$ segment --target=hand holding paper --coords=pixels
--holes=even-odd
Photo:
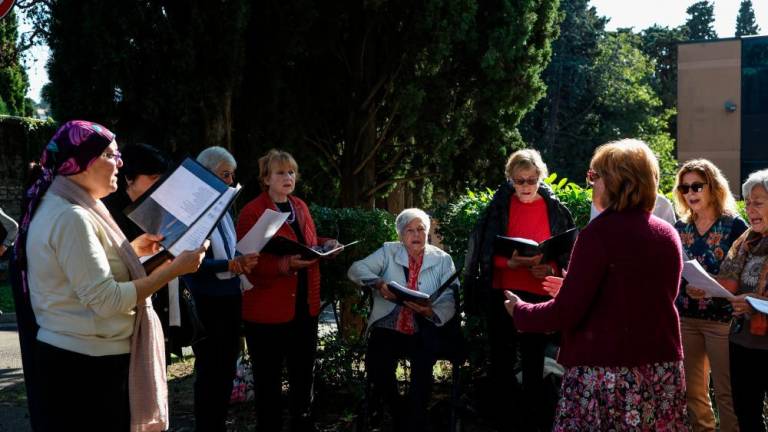
[[[733,297],[733,294],[725,288],[707,273],[697,260],[689,260],[684,262],[682,276],[687,280],[689,284],[705,292],[705,297],[720,297],[729,299]]]

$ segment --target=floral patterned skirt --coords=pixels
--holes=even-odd
[[[567,369],[562,382],[562,396],[559,402],[553,431],[689,431],[686,409],[685,381],[682,361],[650,364],[638,367],[575,367]]]

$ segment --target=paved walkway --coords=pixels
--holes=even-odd
[[[0,393],[0,401],[4,401],[8,393],[19,389],[14,387],[23,383],[23,375],[20,356],[18,334],[14,325],[1,325],[0,330]],[[31,431],[29,424],[27,410],[25,404],[20,405],[9,402],[1,402],[0,407],[0,432],[26,432]]]

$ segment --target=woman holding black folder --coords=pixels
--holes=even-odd
[[[623,140],[605,144],[596,149],[587,175],[594,188],[594,197],[605,210],[582,230],[573,249],[567,275],[562,279],[551,277],[546,281],[556,288],[556,280],[562,281],[561,287],[552,291],[555,297],[547,302],[534,304],[510,291],[504,292],[508,300],[505,305],[517,329],[529,332],[561,332],[562,336],[558,361],[566,368],[553,431],[622,430],[663,431],[687,431],[685,388],[679,318],[674,304],[679,288],[682,265],[682,251],[679,235],[670,224],[651,214],[656,198],[659,167],[655,156],[646,144],[637,140]]]
[[[162,330],[148,297],[175,277],[197,270],[205,248],[180,253],[172,262],[163,264],[147,275],[138,258],[158,252],[158,236],[145,234],[129,242],[100,200],[116,190],[118,169],[122,164],[114,134],[99,124],[78,120],[65,123],[46,145],[23,203],[25,209],[14,257],[14,288],[18,311],[23,312],[19,325],[32,424],[36,430],[121,431],[152,428],[159,430],[167,427],[168,421]]]
[[[253,370],[259,431],[278,432],[282,427],[282,414],[281,399],[283,362],[287,363],[290,401],[291,430],[297,432],[314,430],[311,410],[320,299],[320,270],[318,260],[303,260],[300,255],[282,256],[262,253],[258,263],[246,276],[254,287],[244,293],[242,312],[246,339],[251,358]],[[237,238],[242,239],[267,209],[290,214],[276,234],[310,247],[321,246],[328,251],[339,245],[335,239],[318,238],[313,220],[306,202],[292,195],[298,179],[298,165],[289,153],[273,149],[259,159],[259,179],[263,192],[243,208],[237,223]]]
[[[519,332],[504,307],[504,290],[511,290],[530,303],[541,303],[551,299],[549,293],[542,288],[543,277],[559,274],[568,265],[569,253],[565,252],[551,262],[541,262],[542,255],[524,257],[517,254],[502,257],[494,249],[494,241],[498,235],[525,238],[540,242],[575,227],[573,219],[568,209],[555,197],[553,192],[542,180],[548,175],[547,168],[536,149],[524,149],[513,153],[508,159],[505,169],[507,180],[496,192],[491,202],[472,233],[466,257],[465,297],[468,312],[482,315],[487,321],[490,350],[490,377],[496,395],[509,394],[510,389],[520,389],[511,368],[517,363],[517,352],[519,348],[522,367],[522,391],[513,391],[520,402],[514,409],[518,412],[520,425],[510,425],[507,412],[512,401],[497,397],[494,411],[498,428],[531,431],[550,430],[554,413],[554,403],[546,397],[543,378],[545,349],[550,338],[547,334],[535,332]]]
[[[449,322],[456,312],[453,289],[445,289],[442,294],[436,291],[450,280],[455,271],[452,257],[437,247],[427,244],[427,237],[430,226],[429,216],[421,209],[404,209],[395,219],[400,241],[387,243],[367,257],[354,263],[348,271],[349,278],[357,284],[372,286],[373,306],[368,322],[369,334],[368,350],[366,356],[366,369],[376,397],[382,397],[392,412],[395,422],[394,431],[427,431],[427,406],[430,396],[432,380],[432,369],[435,362],[435,327],[440,327]],[[400,400],[395,379],[395,370],[399,358],[408,358],[411,363],[411,380],[407,405]],[[393,283],[429,295],[430,302],[402,301],[397,289],[387,286]]]

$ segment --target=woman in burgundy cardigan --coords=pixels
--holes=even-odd
[[[253,288],[243,294],[243,315],[245,334],[253,369],[259,431],[282,431],[282,416],[281,399],[283,362],[287,365],[290,399],[291,431],[313,431],[311,415],[313,372],[316,352],[318,320],[320,305],[320,273],[318,260],[304,260],[299,256],[279,256],[262,253],[257,264],[247,276]],[[298,167],[293,157],[287,152],[271,150],[259,160],[259,176],[263,192],[243,208],[236,227],[238,240],[246,235],[266,209],[289,213],[289,217],[276,234],[309,246],[322,245],[326,248],[334,248],[337,240],[317,238],[314,221],[305,202],[291,195],[294,190],[298,175]]]
[[[572,253],[569,269],[565,280],[549,276],[545,284],[556,297],[545,303],[533,304],[522,301],[508,290],[506,306],[520,331],[535,332],[562,331],[562,343],[559,360],[567,369],[563,379],[562,396],[558,406],[554,430],[619,430],[668,431],[687,430],[685,388],[679,320],[674,303],[678,292],[682,265],[681,242],[674,228],[652,214],[657,190],[658,162],[646,144],[636,140],[624,140],[603,145],[596,150],[587,175],[594,188],[594,197],[606,209],[581,232]]]

